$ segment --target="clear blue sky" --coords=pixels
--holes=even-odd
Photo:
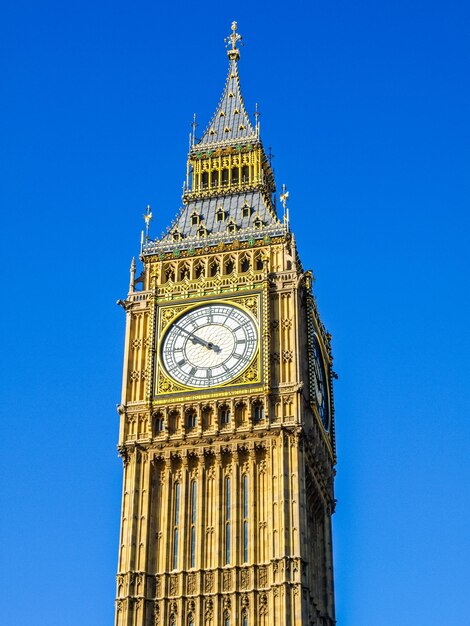
[[[363,1],[268,2],[227,4],[139,2],[34,2],[6,0],[2,6],[0,25],[0,198],[2,217],[0,252],[4,301],[0,309],[2,446],[0,508],[2,626],[104,626],[112,623],[120,509],[121,463],[116,454],[124,323],[124,314],[114,301],[127,295],[129,260],[137,253],[143,212],[149,201],[154,211],[153,234],[158,235],[179,209],[191,115],[196,111],[203,126],[208,122],[220,97],[227,69],[223,40],[236,18],[245,41],[239,70],[248,111],[260,102],[262,138],[273,149],[278,186],[285,182],[290,190],[292,222],[305,268],[313,268],[320,311],[334,339],[338,457],[337,510],[334,519],[338,626],[461,626],[470,623],[469,564],[470,316],[469,202],[470,128],[469,45],[470,7],[469,2]]]

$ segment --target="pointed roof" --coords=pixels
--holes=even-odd
[[[237,31],[237,22],[232,22],[232,34],[226,39],[232,46],[227,52],[229,59],[229,70],[224,90],[216,111],[201,140],[197,142],[197,146],[216,144],[230,140],[251,139],[256,140],[258,136],[257,130],[253,126],[247,113],[241,92],[238,70],[239,50],[236,45],[242,38]]]
[[[211,121],[202,138],[197,145],[209,145],[227,141],[252,138],[254,141],[258,136],[250,121],[246,111],[243,99],[241,94],[237,63],[235,59],[230,60],[229,69],[224,91],[217,109]]]

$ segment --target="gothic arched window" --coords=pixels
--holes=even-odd
[[[196,552],[196,530],[197,508],[197,484],[194,479],[191,484],[191,515],[190,538],[190,567],[193,568],[195,567]]]
[[[226,425],[230,423],[230,410],[228,406],[225,405],[221,407],[220,412],[220,424],[222,425]]]
[[[248,562],[248,528],[249,506],[249,500],[248,477],[245,473],[243,476],[243,562],[246,563]]]
[[[230,564],[231,556],[231,491],[231,480],[228,476],[225,481],[225,564],[228,565]]]
[[[177,569],[178,565],[179,534],[180,514],[180,483],[176,482],[174,488],[174,517],[173,540],[173,569]]]

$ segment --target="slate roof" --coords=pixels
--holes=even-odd
[[[207,234],[213,234],[227,231],[229,223],[235,223],[237,230],[253,228],[256,219],[260,219],[263,225],[278,224],[279,220],[273,216],[272,212],[268,208],[261,192],[258,190],[218,197],[192,200],[185,206],[172,229],[176,227],[183,237],[191,237],[196,236],[201,224],[207,229]],[[225,220],[217,221],[217,213],[221,208],[224,213]],[[198,224],[192,224],[192,216],[195,211],[199,217]],[[248,215],[244,216],[244,207],[249,207]],[[171,237],[170,232],[165,238]]]
[[[229,70],[224,90],[220,101],[216,111],[201,140],[197,142],[196,146],[215,144],[229,140],[245,140],[249,138],[255,140],[257,136],[256,130],[252,125],[246,111],[243,99],[241,94],[237,63],[236,59],[231,59],[229,63]]]

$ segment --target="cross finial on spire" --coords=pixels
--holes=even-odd
[[[227,48],[231,45],[232,46],[227,52],[230,60],[238,60],[240,56],[239,51],[237,47],[237,43],[240,42],[240,45],[244,45],[241,43],[242,37],[237,31],[237,22],[233,20],[231,27],[232,32],[230,36],[226,37],[225,40]]]

